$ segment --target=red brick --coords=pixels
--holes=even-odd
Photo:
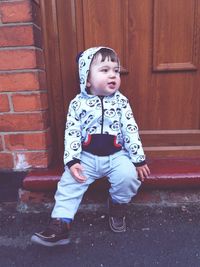
[[[35,24],[40,27],[41,25],[41,10],[39,1],[41,1],[39,0],[37,1],[33,1],[32,4],[32,19]]]
[[[48,108],[48,104],[47,93],[34,93],[32,94],[15,94],[12,96],[12,100],[14,109],[14,111],[18,112],[25,111],[35,111],[44,110]]]
[[[15,167],[16,169],[33,168],[46,168],[49,166],[51,159],[51,151],[48,151],[44,152],[19,152],[15,154]]]
[[[20,91],[31,91],[35,90],[44,89],[46,88],[46,84],[45,73],[42,71],[35,71],[33,72],[19,72],[11,73],[7,72],[3,73],[0,74],[0,92],[15,91],[13,92]]]
[[[10,111],[9,103],[8,96],[5,94],[0,94],[0,112],[6,112]]]
[[[15,22],[28,22],[32,20],[32,9],[31,4],[29,0],[23,0],[25,1],[6,2],[1,2],[0,5],[0,15],[2,23]]]
[[[39,203],[39,211],[41,208],[42,203],[48,203],[48,207],[51,205],[49,205],[51,202],[53,206],[54,200],[54,196],[55,192],[33,192],[25,190],[20,188],[19,191],[19,195],[20,203],[27,204],[25,205],[30,205],[31,203],[31,209],[33,209],[33,205],[35,204],[38,205]],[[46,208],[45,209],[46,211]]]
[[[45,69],[44,61],[44,57],[43,50],[36,49],[35,52],[36,56],[36,60],[38,68],[41,69]]]
[[[29,49],[25,49],[21,48],[23,49],[16,49],[18,50],[10,49],[6,49],[0,50],[0,70],[10,70],[25,69],[44,68],[43,63],[42,58],[43,60],[43,55],[42,51],[30,48]]]
[[[47,112],[42,112],[40,113],[35,113],[15,114],[17,113],[9,114],[0,114],[0,131],[7,132],[14,131],[28,131],[43,130],[47,128],[48,126],[48,121]]]
[[[2,152],[4,153],[0,153],[0,162],[1,170],[4,169],[12,169],[14,165],[13,162],[13,157],[11,153],[6,153]]]
[[[15,26],[2,26],[0,32],[0,47],[4,47],[11,46],[9,47],[16,46],[35,46],[40,47],[41,45],[40,30],[34,25],[17,25]]]
[[[35,6],[40,6],[40,0],[33,0],[33,2],[37,5]]]
[[[7,150],[43,150],[47,149],[50,145],[51,144],[51,140],[49,131],[46,132],[36,133],[16,134],[5,135],[4,137],[5,141],[5,146]]]
[[[3,151],[3,145],[2,136],[0,136],[0,151]]]
[[[157,204],[161,203],[162,199],[160,193],[159,189],[158,191],[154,191],[154,193],[152,194],[150,194],[150,190],[148,191],[144,191],[146,190],[142,191],[142,189],[134,198],[134,202],[137,203],[145,204],[146,203],[152,203]]]

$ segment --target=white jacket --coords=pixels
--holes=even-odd
[[[82,150],[84,150],[96,155],[103,156],[112,154],[124,148],[128,153],[130,158],[134,165],[141,166],[145,164],[145,157],[138,131],[138,127],[134,119],[133,114],[128,99],[118,91],[109,96],[99,96],[88,94],[86,86],[87,78],[91,61],[95,53],[103,47],[97,47],[95,48],[91,48],[82,53],[79,59],[79,72],[81,93],[76,96],[70,103],[67,118],[65,134],[64,164],[70,167],[75,163],[80,161],[80,157]]]

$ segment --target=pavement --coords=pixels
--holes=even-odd
[[[20,213],[16,211],[16,207],[14,203],[3,203],[0,207],[0,267],[56,267],[60,266],[83,267],[125,267],[152,267],[156,266],[167,267],[172,267],[176,266],[185,267],[200,267],[200,233],[199,229],[200,207],[188,207],[184,206],[180,207],[138,207],[131,205],[128,211],[127,218],[128,230],[124,233],[115,233],[111,232],[108,226],[108,218],[106,210],[82,212],[78,212],[71,231],[71,244],[62,247],[48,248],[31,244],[30,238],[33,232],[43,230],[49,219],[49,213]]]
[[[199,228],[200,220],[200,206],[197,202],[178,205],[148,205],[135,205],[133,201],[129,206],[127,213],[127,231],[124,233],[114,233],[110,231],[108,224],[108,217],[106,203],[102,203],[96,202],[88,208],[81,207],[75,218],[71,232],[71,244],[62,247],[48,248],[32,244],[30,240],[32,234],[45,228],[49,220],[50,214],[50,210],[38,212],[19,212],[17,199],[13,198],[13,192],[16,192],[21,183],[21,176],[17,177],[18,182],[9,186],[4,183],[0,179],[2,185],[0,191],[1,198],[0,211],[0,267],[56,267],[60,266],[83,267],[152,267],[156,266],[165,267],[200,267],[200,232]]]

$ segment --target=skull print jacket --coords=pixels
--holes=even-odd
[[[95,53],[103,47],[97,47],[95,48],[91,48],[82,53],[79,58],[79,67],[80,87],[81,91],[70,103],[67,118],[65,134],[64,164],[70,168],[75,163],[81,162],[81,152],[86,151],[98,156],[106,156],[111,155],[123,149],[127,151],[130,159],[136,167],[146,164],[145,157],[138,131],[138,127],[135,121],[128,99],[123,94],[118,91],[111,95],[107,96],[99,96],[88,94],[86,85],[90,64]]]

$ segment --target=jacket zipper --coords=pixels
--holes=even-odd
[[[101,134],[103,134],[103,130],[104,120],[104,106],[103,102],[104,96],[99,96],[101,102],[102,112],[102,121],[101,130]]]

